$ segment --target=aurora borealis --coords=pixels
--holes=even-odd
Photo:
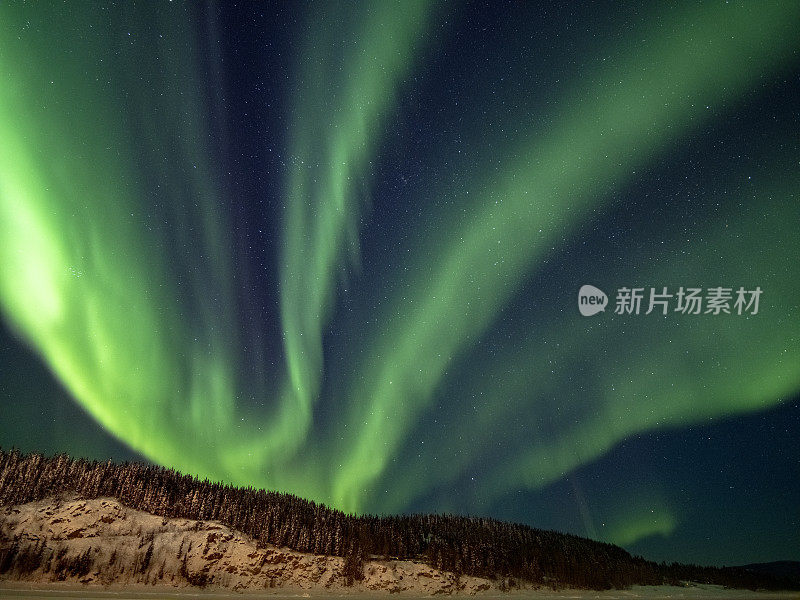
[[[143,459],[211,479],[286,491],[355,512],[435,511],[490,515],[618,543],[649,558],[728,564],[800,558],[800,176],[800,5],[791,2],[634,4],[414,2],[290,3],[279,7],[158,3],[91,6],[0,4],[0,349],[0,445],[102,458]],[[584,283],[612,293],[621,286],[762,288],[758,315],[579,315],[574,296]]]

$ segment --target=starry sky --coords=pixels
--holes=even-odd
[[[209,479],[286,491],[356,513],[439,512],[493,516],[612,542],[651,559],[725,565],[800,558],[800,9],[796,2],[619,3],[477,2],[387,2],[29,4],[4,1],[0,12],[0,446],[104,459],[149,461]],[[606,309],[588,317],[579,312],[578,290],[587,283],[608,294]],[[620,289],[642,288],[641,310],[617,310]],[[681,310],[682,292],[699,288],[700,312]],[[736,304],[738,290],[760,292],[758,307]],[[731,293],[722,310],[711,309],[718,287]],[[668,299],[648,310],[653,293]]]

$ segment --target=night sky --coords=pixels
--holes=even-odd
[[[357,513],[444,512],[491,516],[609,541],[650,559],[727,565],[800,557],[800,2],[649,3],[404,2],[190,4],[166,3],[0,3],[0,447],[117,460],[145,460],[211,479],[289,492]],[[590,317],[579,313],[578,290],[587,283],[608,294],[606,309]],[[641,311],[616,311],[621,288],[642,288]],[[680,292],[700,288],[701,312],[679,310]],[[761,292],[758,307],[736,304],[738,289]],[[712,309],[715,288],[729,290],[728,312]],[[648,303],[667,288],[666,308]]]

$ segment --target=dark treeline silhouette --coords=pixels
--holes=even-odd
[[[441,570],[499,580],[503,588],[512,588],[522,581],[554,587],[572,587],[594,589],[622,588],[632,585],[654,585],[696,582],[752,589],[791,589],[791,582],[740,569],[657,563],[634,557],[620,547],[571,535],[483,518],[440,515],[355,516],[291,495],[204,481],[161,467],[132,463],[97,462],[60,455],[53,457],[0,450],[0,505],[20,504],[72,492],[84,498],[111,497],[132,508],[164,517],[219,522],[254,537],[261,545],[270,544],[303,552],[345,557],[345,577],[350,584],[363,578],[363,560],[372,557],[418,560]],[[9,560],[8,548],[0,551],[0,563]],[[80,563],[69,567],[80,571]]]

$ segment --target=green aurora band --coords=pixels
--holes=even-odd
[[[544,307],[494,356],[479,347],[531,276],[580,229],[614,208],[614,197],[670,150],[708,124],[712,102],[734,112],[758,82],[776,79],[791,65],[800,37],[799,3],[662,7],[618,47],[603,50],[614,59],[588,77],[569,83],[565,99],[546,119],[521,123],[520,143],[503,149],[502,169],[476,174],[463,210],[419,224],[419,243],[392,271],[396,279],[388,290],[375,290],[374,313],[346,375],[325,372],[323,343],[344,271],[359,263],[358,224],[368,213],[371,168],[409,78],[425,61],[441,9],[416,0],[396,5],[381,2],[359,15],[324,4],[308,21],[289,105],[291,110],[282,243],[277,265],[286,374],[278,381],[245,381],[239,373],[241,331],[237,312],[235,258],[229,249],[223,187],[214,164],[216,138],[206,118],[215,108],[205,97],[198,46],[186,8],[168,5],[147,16],[131,9],[116,17],[92,10],[0,4],[0,307],[9,325],[37,352],[74,398],[106,429],[152,461],[203,477],[293,492],[350,511],[399,511],[430,491],[463,477],[475,460],[494,452],[496,434],[520,414],[539,435],[511,427],[511,441],[491,479],[476,487],[472,507],[520,487],[538,489],[603,456],[620,441],[636,433],[764,409],[800,390],[800,318],[796,305],[800,266],[785,249],[800,247],[796,210],[800,189],[785,180],[783,163],[767,149],[762,154],[775,165],[744,202],[770,207],[766,221],[744,214],[715,215],[701,226],[716,254],[696,254],[681,265],[647,261],[664,246],[593,268],[618,285],[741,285],[766,289],[760,317],[697,318],[678,331],[650,317],[608,318],[590,329],[572,313]],[[443,392],[481,400],[469,414],[445,414],[449,436],[426,438],[424,471],[405,459],[404,441]],[[592,374],[581,393],[591,400],[591,414],[574,419],[567,399],[555,400],[587,345],[616,355],[607,371]],[[599,535],[626,544],[653,533],[669,534],[679,517],[664,503],[655,522],[635,506]],[[314,407],[329,402],[340,408],[328,424],[313,423]],[[481,357],[468,377],[454,375],[465,356]],[[326,398],[323,381],[338,376],[340,397]],[[447,460],[458,441],[470,440],[470,450]],[[673,250],[686,232],[664,233]],[[243,397],[263,398],[262,409],[241,403]],[[768,232],[784,235],[779,246]]]
[[[281,427],[269,453],[295,447],[303,442],[311,421],[311,406],[318,398],[323,371],[322,339],[340,269],[347,258],[358,261],[358,219],[364,199],[364,182],[369,162],[379,146],[381,126],[394,101],[398,84],[410,73],[416,49],[429,24],[433,6],[423,0],[393,4],[380,2],[367,11],[357,5],[323,4],[322,15],[315,15],[314,26],[324,22],[325,27],[312,26],[306,34],[309,54],[301,57],[293,123],[292,159],[287,190],[287,208],[283,252],[281,258],[281,309],[289,383],[282,400]],[[350,46],[341,41],[351,29],[359,44]]]
[[[782,66],[796,48],[796,22],[783,9],[756,14],[743,10],[720,13],[701,8],[669,16],[674,34],[664,37],[652,32],[635,36],[654,41],[639,47],[634,55],[619,54],[616,68],[598,73],[592,86],[579,85],[544,135],[532,136],[522,147],[509,150],[506,170],[477,188],[474,210],[447,231],[430,232],[429,243],[403,272],[421,274],[419,279],[398,285],[404,293],[387,307],[365,356],[374,358],[361,368],[348,396],[353,402],[347,431],[357,432],[345,448],[352,448],[334,490],[337,503],[355,510],[361,506],[360,498],[384,469],[422,409],[429,405],[443,374],[456,356],[480,337],[537,263],[557,244],[598,210],[598,192],[624,187],[633,173],[657,159],[659,151],[703,124],[703,107],[719,99],[719,90],[725,90],[730,103],[752,86],[753,81]],[[786,361],[782,368],[789,370],[782,385],[774,401],[797,389],[800,361]],[[588,441],[604,429],[593,422],[582,433]],[[760,394],[745,401],[752,408],[763,406]],[[542,484],[535,475],[522,478],[526,485]],[[536,365],[530,352],[521,353],[520,360]],[[699,403],[695,394],[684,398],[693,407]],[[685,411],[666,403],[667,410],[676,410],[676,419]],[[581,463],[599,455],[595,450],[582,457]],[[396,493],[402,496],[409,487],[401,485]],[[519,484],[519,478],[505,480],[507,485]],[[718,410],[735,410],[723,404]],[[769,42],[761,37],[770,31]]]

